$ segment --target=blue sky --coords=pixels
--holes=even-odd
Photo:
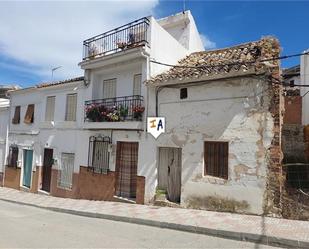
[[[80,60],[82,55],[82,40],[143,16],[151,14],[158,18],[182,11],[184,1],[149,0],[125,3],[119,1],[109,2],[105,1],[88,3],[76,2],[62,2],[43,4],[36,2],[0,2],[0,84],[9,84],[14,83],[23,86],[33,85],[39,82],[51,80],[51,67],[62,66],[56,74],[55,79],[64,79],[69,77],[78,76],[82,73],[78,68],[77,64]],[[266,35],[273,35],[279,39],[282,47],[282,54],[291,54],[301,52],[309,47],[309,1],[192,1],[186,0],[186,9],[190,9],[195,19],[199,31],[206,39],[209,48],[220,48],[258,39]],[[281,62],[283,67],[293,66],[299,63],[299,57]]]

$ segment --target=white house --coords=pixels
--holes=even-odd
[[[155,173],[156,159],[154,139],[146,133],[146,116],[154,114],[148,106],[148,91],[143,82],[167,69],[164,65],[151,64],[150,60],[162,61],[173,64],[192,52],[204,50],[204,48],[190,11],[158,20],[153,17],[143,18],[115,29],[83,41],[84,54],[83,59],[79,64],[85,71],[84,77],[17,90],[11,93],[9,140],[9,159],[11,163],[6,169],[4,185],[20,189],[29,190],[33,192],[44,191],[56,196],[79,198],[112,200],[114,198],[123,198],[141,203],[149,201],[153,198],[156,186],[156,178]]]
[[[3,182],[3,174],[6,162],[5,163],[5,158],[7,147],[7,143],[8,127],[9,119],[8,121],[9,113],[9,101],[8,99],[0,98],[0,186],[2,186]]]
[[[274,79],[279,77],[279,65],[275,60],[264,63],[259,60],[278,57],[280,50],[278,42],[271,37],[229,48],[205,52],[191,12],[188,11],[158,20],[152,17],[143,18],[123,26],[88,39],[83,42],[83,58],[79,65],[84,71],[84,76],[69,80],[43,84],[10,92],[8,164],[5,169],[4,186],[35,192],[42,192],[55,196],[101,200],[119,200],[138,203],[147,203],[152,201],[157,193],[165,193],[168,201],[182,206],[259,214],[278,212],[282,203],[281,130],[283,106],[281,97],[282,89]],[[166,132],[157,139],[147,133],[146,117],[162,116],[166,118]],[[169,70],[169,65],[179,64]]]
[[[158,175],[158,192],[166,192],[168,201],[179,202],[183,206],[216,210],[260,214],[272,212],[280,208],[281,190],[283,186],[279,179],[283,179],[280,172],[282,155],[280,139],[283,107],[281,86],[272,78],[278,78],[279,72],[279,66],[277,60],[264,63],[258,61],[265,59],[274,58],[279,55],[280,49],[278,42],[273,38],[265,38],[261,40],[223,49],[193,53],[179,62],[175,67],[153,78],[146,83],[149,88],[149,104],[157,113],[158,117],[165,117],[166,123],[166,132],[158,137],[156,142]]]

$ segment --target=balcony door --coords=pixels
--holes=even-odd
[[[103,99],[117,98],[116,97],[116,79],[107,79],[109,80],[104,80],[103,83]]]

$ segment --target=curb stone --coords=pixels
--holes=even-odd
[[[271,236],[249,233],[238,232],[225,230],[213,229],[211,228],[180,224],[157,221],[146,219],[113,215],[91,212],[68,209],[55,207],[51,207],[19,201],[11,200],[0,197],[0,200],[12,203],[28,206],[39,208],[56,212],[69,214],[93,218],[97,218],[123,222],[156,227],[175,230],[201,234],[213,236],[228,239],[258,243],[271,246],[279,247],[304,249],[309,248],[309,242],[294,240]]]

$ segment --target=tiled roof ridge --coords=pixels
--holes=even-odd
[[[43,82],[35,85],[36,88],[41,88],[53,86],[58,85],[69,83],[75,82],[78,81],[84,80],[84,76],[81,76],[77,77],[64,80],[57,81],[53,82]]]
[[[279,42],[274,36],[266,36],[257,41],[252,41],[240,44],[230,47],[204,51],[194,52],[179,61],[176,67],[172,67],[167,71],[160,74],[147,81],[146,84],[165,82],[176,79],[180,80],[193,78],[194,79],[198,78],[203,75],[222,74],[226,74],[235,71],[244,72],[253,69],[259,71],[268,66],[278,66],[278,61],[260,62],[264,59],[270,59],[274,57],[278,57],[280,53],[280,47]]]

